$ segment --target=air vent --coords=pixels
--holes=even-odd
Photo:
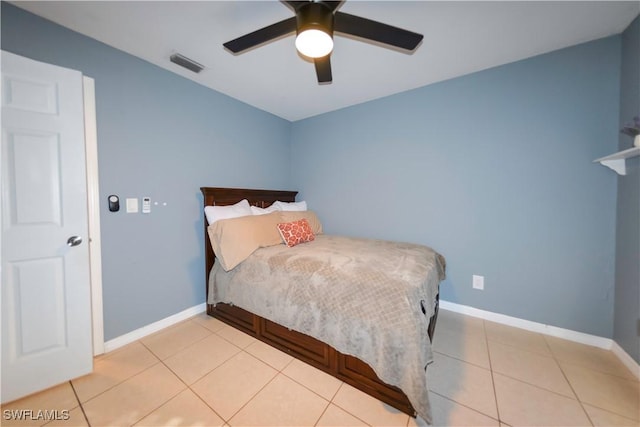
[[[180,54],[177,53],[170,56],[170,60],[174,63],[196,73],[200,72],[205,68],[202,65]]]

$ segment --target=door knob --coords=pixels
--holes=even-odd
[[[68,246],[72,247],[80,245],[82,242],[82,238],[79,236],[71,236],[67,241]]]

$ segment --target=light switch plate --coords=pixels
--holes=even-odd
[[[138,213],[139,210],[138,205],[138,199],[136,198],[127,198],[126,201],[126,212],[129,213]]]
[[[477,275],[473,275],[472,278],[472,285],[473,289],[484,290],[484,276]]]

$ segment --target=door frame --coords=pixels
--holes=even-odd
[[[84,115],[85,141],[85,152],[87,191],[88,233],[89,254],[90,258],[89,263],[90,273],[93,352],[94,356],[104,353],[104,332],[103,309],[101,251],[100,216],[100,202],[98,164],[97,135],[97,128],[95,98],[95,83],[94,79],[83,75]]]

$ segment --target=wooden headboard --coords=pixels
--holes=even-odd
[[[294,202],[298,191],[265,190],[255,189],[225,188],[214,187],[200,187],[201,191],[204,197],[202,214],[204,215],[204,206],[221,206],[234,204],[246,198],[251,205],[263,208],[270,206],[274,201]],[[215,255],[212,249],[207,230],[208,224],[206,217],[204,219],[204,226],[206,282],[206,287],[207,291],[206,298],[208,298],[208,292],[209,274],[215,259]]]

